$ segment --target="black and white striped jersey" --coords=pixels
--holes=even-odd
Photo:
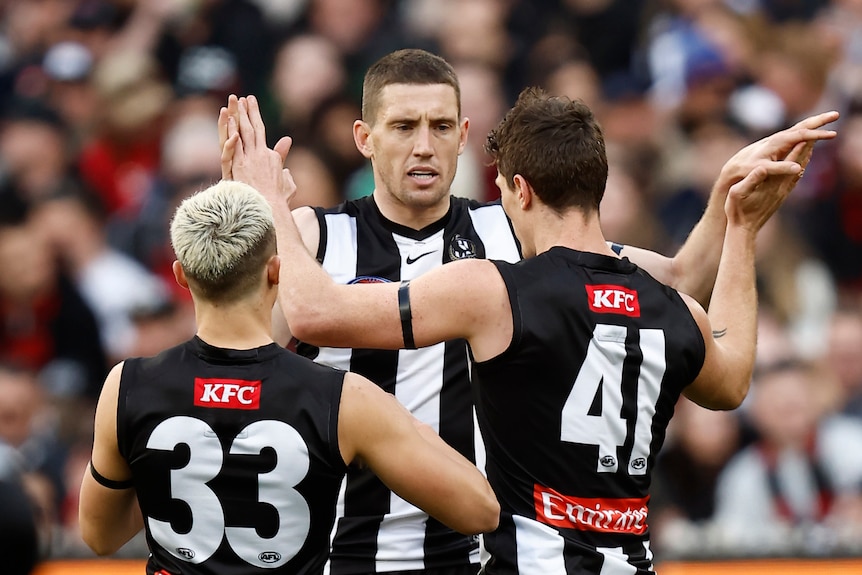
[[[321,574],[325,568],[339,488],[346,470],[338,445],[337,424],[344,372],[315,364],[274,344],[250,350],[234,350],[212,347],[196,337],[153,358],[127,359],[122,369],[117,414],[118,449],[130,465],[151,552],[147,565],[147,575],[162,571],[192,575]]]
[[[514,262],[520,260],[520,252],[508,219],[499,203],[484,204],[461,198],[451,198],[450,210],[443,218],[421,230],[413,230],[385,219],[370,196],[328,210],[316,209],[321,232],[317,257],[327,272],[339,283],[409,280],[450,261],[466,258],[491,258]],[[457,534],[391,492],[370,472],[349,468],[339,501],[337,522],[332,545],[331,574],[339,575],[462,566],[479,561],[477,538]],[[461,339],[415,350],[390,351],[355,349],[309,348],[300,344],[298,350],[324,364],[362,374],[399,399],[419,419],[433,427],[443,439],[472,461],[482,457],[469,387],[468,355],[465,342]]]
[[[642,575],[652,572],[647,516],[651,473],[676,403],[683,389],[696,378],[704,362],[705,343],[694,319],[678,292],[656,281],[626,259],[556,247],[538,256],[515,264],[495,262],[507,286],[513,314],[514,330],[511,346],[497,358],[473,364],[473,380],[479,426],[485,442],[487,476],[502,506],[499,530],[484,536],[484,572],[489,574]]]

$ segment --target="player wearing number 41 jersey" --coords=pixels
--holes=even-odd
[[[295,187],[288,173],[282,174],[279,153],[261,149],[257,118],[240,119],[233,169],[254,179],[273,207],[281,255],[291,264],[284,267],[280,287],[281,305],[295,336],[316,345],[393,348],[423,346],[459,338],[466,338],[474,364],[476,409],[485,445],[487,475],[501,501],[500,528],[484,535],[484,573],[599,575],[645,575],[653,570],[646,521],[651,470],[680,393],[712,410],[738,407],[747,392],[754,359],[756,324],[754,249],[756,233],[794,187],[815,140],[834,137],[836,132],[816,129],[838,117],[832,112],[808,119],[781,137],[772,159],[760,163],[730,189],[724,208],[728,221],[709,314],[691,298],[661,284],[608,247],[600,227],[599,208],[608,172],[602,131],[585,105],[528,89],[489,137],[486,147],[496,162],[503,207],[511,220],[526,259],[518,263],[474,259],[451,262],[407,282],[339,285],[309,255],[286,201]],[[267,178],[245,173],[256,166]]]
[[[373,470],[389,488],[453,529],[470,535],[496,527],[500,508],[486,480],[476,468],[377,386],[358,375],[315,364],[280,347],[271,338],[271,315],[277,292],[280,262],[276,253],[272,213],[263,196],[246,184],[224,181],[182,202],[171,225],[171,239],[178,258],[173,267],[177,281],[192,292],[198,330],[194,339],[151,358],[132,358],[120,364],[108,375],[98,403],[92,460],[82,482],[79,516],[83,539],[99,554],[111,554],[144,526],[151,553],[147,565],[148,575],[210,575],[323,573],[339,488],[349,463]]]

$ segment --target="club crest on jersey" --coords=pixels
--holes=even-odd
[[[591,310],[596,313],[610,313],[634,317],[640,317],[640,310],[637,291],[615,285],[586,285],[589,306]]]
[[[477,252],[475,244],[473,241],[458,234],[455,234],[450,242],[448,251],[451,260],[467,259],[472,258],[477,258]]]
[[[392,283],[388,279],[376,276],[359,276],[355,278],[348,281],[346,285],[359,284],[384,283]]]
[[[259,410],[261,384],[261,380],[253,381],[235,379],[213,378],[195,378],[194,404],[201,407],[250,410]]]

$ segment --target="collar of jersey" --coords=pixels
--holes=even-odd
[[[190,342],[196,354],[204,360],[215,363],[255,363],[267,360],[275,356],[281,348],[278,344],[273,343],[257,348],[242,350],[216,347],[209,344],[196,335]]]
[[[394,222],[385,217],[380,211],[372,196],[369,197],[379,218],[380,224],[388,231],[415,240],[423,240],[445,228],[451,218],[453,207],[453,203],[450,198],[449,207],[445,215],[436,221],[418,230]]]
[[[605,270],[617,273],[624,273],[628,274],[636,271],[637,266],[626,257],[619,258],[597,253],[580,251],[563,246],[553,246],[545,253],[560,255],[570,261],[574,260],[575,263],[589,268]]]

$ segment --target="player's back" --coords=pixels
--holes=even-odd
[[[130,464],[151,551],[148,574],[164,568],[169,573],[236,575],[241,574],[321,573],[328,554],[328,538],[333,522],[338,489],[346,468],[339,451],[336,427],[344,373],[312,363],[274,344],[250,350],[231,350],[213,347],[196,337],[153,358],[127,360],[123,366],[118,407],[118,439],[120,451]]]
[[[486,446],[488,477],[504,510],[499,530],[484,539],[494,559],[486,566],[489,573],[600,573],[604,575],[646,573],[651,564],[646,520],[651,470],[680,392],[698,375],[704,358],[704,342],[694,319],[679,294],[648,276],[627,260],[558,247],[516,265],[496,263],[508,287],[514,320],[512,346],[497,358],[476,364],[478,416]]]

